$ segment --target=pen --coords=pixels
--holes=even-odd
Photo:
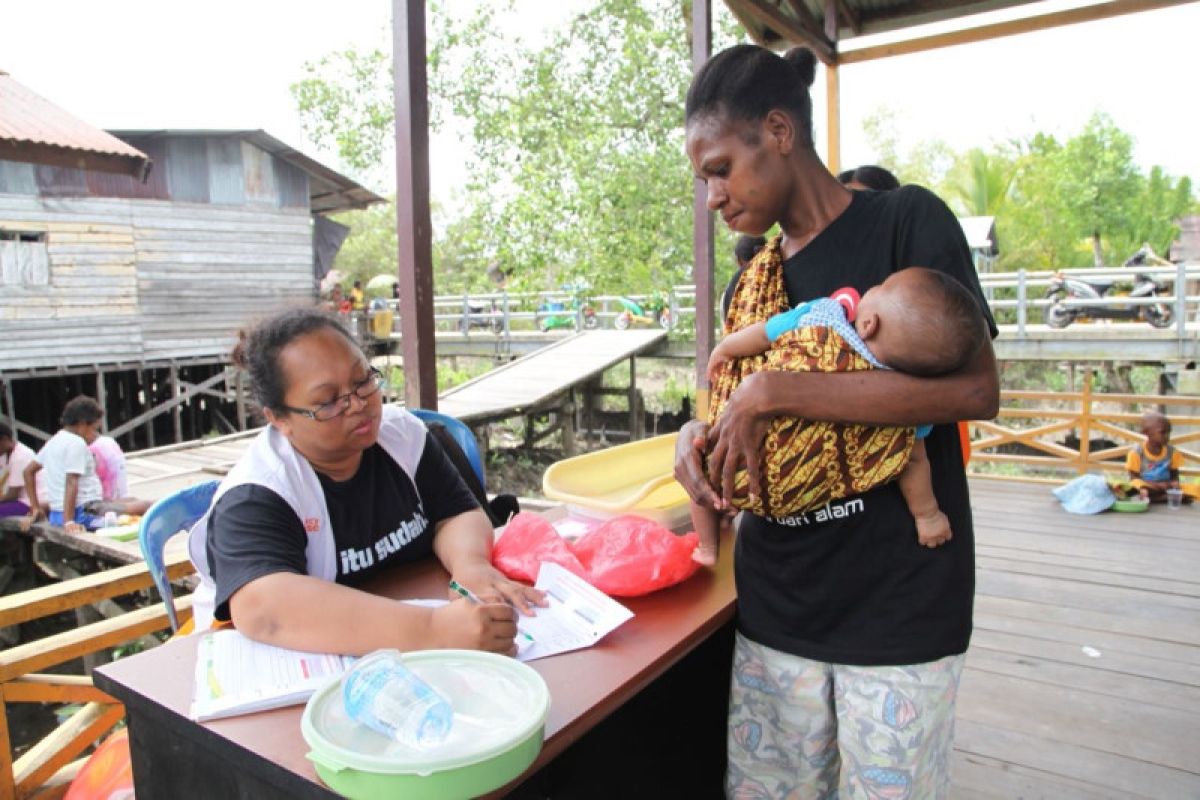
[[[449,584],[449,589],[475,604],[483,604],[483,601],[469,589],[452,579]],[[518,627],[518,633],[530,642],[534,641],[533,637]]]

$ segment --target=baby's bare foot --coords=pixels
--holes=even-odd
[[[717,563],[719,552],[719,545],[715,544],[711,545],[700,544],[693,552],[692,559],[698,563],[705,566],[712,566]]]

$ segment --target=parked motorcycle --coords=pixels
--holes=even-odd
[[[623,309],[614,319],[614,327],[620,330],[624,330],[634,326],[651,327],[656,325],[664,329],[670,329],[672,324],[671,309],[668,299],[662,294],[651,296],[643,305],[628,297],[621,297],[617,298]]]
[[[1145,273],[1135,273],[1132,290],[1127,293],[1113,291],[1118,281],[1086,280],[1059,270],[1052,278],[1044,296],[1054,302],[1044,308],[1044,321],[1049,327],[1062,329],[1078,319],[1144,320],[1156,328],[1168,328],[1173,320],[1173,309],[1169,302],[1149,304],[1128,304],[1065,305],[1064,300],[1098,300],[1111,297],[1147,298],[1168,295],[1165,287]],[[1155,255],[1146,245],[1123,263],[1124,267],[1135,267],[1150,264],[1170,265],[1168,261]]]
[[[503,328],[503,316],[497,305],[496,301],[492,300],[489,306],[468,304],[460,324],[463,333],[468,333],[472,330],[487,330],[499,335]]]

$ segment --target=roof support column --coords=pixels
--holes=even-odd
[[[825,35],[832,46],[832,61],[826,64],[828,145],[828,158],[827,168],[835,175],[841,171],[840,156],[840,90],[838,40],[839,27],[838,20],[838,0],[826,0],[824,13],[825,23]]]
[[[694,179],[693,198],[694,231],[693,240],[693,274],[695,287],[696,339],[696,353],[695,372],[697,392],[696,415],[703,420],[707,417],[710,391],[706,370],[707,362],[714,345],[714,217],[707,205],[707,187],[700,179]],[[711,0],[692,0],[692,47],[693,72],[697,74],[710,57],[712,49],[712,25]]]
[[[411,408],[437,409],[436,354],[434,332],[431,226],[429,195],[428,99],[427,88],[425,0],[392,0],[396,177],[396,206],[399,266],[400,309],[406,405]]]

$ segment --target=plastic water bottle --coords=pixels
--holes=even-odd
[[[343,699],[346,712],[354,720],[409,747],[425,749],[442,742],[449,734],[453,721],[453,710],[449,702],[403,664],[398,650],[380,650],[366,656],[357,662],[346,675],[343,682]]]

